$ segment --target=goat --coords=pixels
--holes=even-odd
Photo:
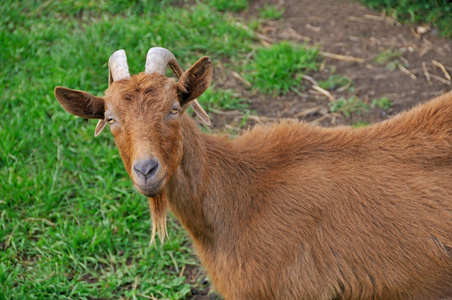
[[[270,125],[258,126],[233,139],[218,135],[202,133],[194,121],[184,113],[190,103],[205,121],[209,118],[195,100],[208,88],[212,78],[212,64],[207,57],[200,58],[189,70],[183,72],[172,53],[162,48],[151,48],[148,53],[145,72],[130,77],[124,50],[116,51],[110,58],[110,85],[102,98],[84,92],[56,86],[54,95],[65,110],[80,117],[99,119],[96,135],[109,123],[126,169],[138,191],[148,197],[153,218],[153,237],[157,229],[160,238],[164,238],[167,205],[193,238],[194,246],[216,289],[227,299],[444,299],[452,296],[452,91],[387,120],[364,128],[353,129],[348,127],[324,128],[303,123],[284,121]],[[179,79],[164,77],[168,64]]]

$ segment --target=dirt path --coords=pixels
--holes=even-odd
[[[302,0],[271,1],[257,0],[251,3],[248,10],[241,15],[245,20],[257,17],[259,11],[266,3],[285,7],[283,19],[266,23],[260,28],[261,40],[265,44],[286,40],[318,46],[324,53],[322,68],[319,72],[309,74],[314,81],[324,80],[333,73],[344,75],[353,81],[354,90],[330,91],[334,98],[357,96],[369,105],[373,99],[387,97],[393,101],[394,106],[386,111],[374,107],[368,113],[353,114],[349,117],[336,113],[329,113],[328,104],[331,100],[324,94],[313,90],[311,81],[306,81],[306,90],[300,94],[290,93],[285,96],[275,96],[263,95],[252,90],[229,72],[221,73],[216,65],[215,83],[221,88],[233,88],[244,98],[252,99],[251,109],[256,110],[256,115],[246,121],[250,125],[261,122],[273,121],[279,118],[294,118],[318,123],[324,126],[333,126],[341,124],[352,124],[356,122],[371,123],[386,119],[421,102],[452,89],[451,81],[448,75],[452,76],[452,41],[439,36],[428,27],[402,25],[391,18],[369,9],[354,1],[342,0],[320,0],[316,1]],[[241,113],[220,113],[211,115],[216,129],[229,127],[242,119]],[[385,51],[389,53],[400,52],[400,56],[393,60],[395,69],[388,69],[388,63],[380,65],[375,62],[375,58]],[[196,290],[190,299],[219,299],[214,295],[207,296],[208,285],[202,290]],[[196,269],[189,271],[192,281],[205,277],[205,273]],[[332,58],[330,54],[348,56]],[[398,67],[397,63],[405,67]]]
[[[259,29],[263,43],[271,43],[286,40],[318,46],[324,53],[321,71],[309,74],[315,81],[327,79],[330,74],[341,74],[353,80],[354,91],[331,91],[333,98],[357,96],[367,104],[371,104],[372,100],[387,97],[395,104],[387,112],[377,108],[372,109],[367,113],[353,114],[349,119],[340,114],[329,114],[328,104],[331,100],[322,93],[312,90],[310,81],[306,81],[307,90],[300,94],[290,93],[284,97],[280,96],[275,97],[253,92],[241,81],[228,73],[225,77],[217,76],[216,83],[223,87],[238,90],[240,95],[253,100],[251,106],[262,121],[272,121],[276,118],[295,118],[318,123],[324,126],[332,126],[340,124],[351,124],[356,122],[373,123],[390,117],[416,104],[452,89],[451,80],[447,76],[452,73],[452,41],[439,36],[429,26],[417,26],[403,25],[391,18],[367,8],[354,1],[340,0],[321,0],[317,1],[297,0],[275,0],[271,1],[257,0],[251,3],[249,8],[243,15],[244,20],[257,17],[259,9],[267,3],[284,7],[285,11],[282,19],[266,23]],[[382,52],[391,53],[399,53],[398,57],[380,65],[375,60]],[[226,116],[222,115],[214,116],[216,126],[233,123],[233,114]],[[259,122],[253,115],[249,121],[250,125]],[[330,54],[348,56],[332,58]],[[356,61],[348,61],[343,59],[353,59]]]

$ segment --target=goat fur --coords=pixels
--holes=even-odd
[[[353,129],[347,127],[323,128],[302,123],[289,122],[257,127],[232,140],[217,136],[202,134],[188,117],[184,117],[182,129],[184,155],[179,167],[166,188],[170,207],[191,235],[201,259],[217,288],[228,299],[436,299],[452,297],[452,92],[386,121],[365,128]]]

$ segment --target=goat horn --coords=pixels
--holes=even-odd
[[[127,59],[125,51],[121,49],[122,50],[118,50],[111,55],[108,62],[109,72],[109,85],[115,81],[119,81],[118,80],[130,78],[129,67],[128,69]]]
[[[177,60],[173,54],[168,50],[164,48],[160,47],[154,47],[149,49],[146,57],[145,72],[147,74],[158,73],[164,76],[168,65],[177,78],[182,77],[183,71]],[[200,105],[196,98],[190,104],[196,114],[200,117],[202,121],[209,125],[211,124],[210,118],[204,110]]]
[[[110,86],[113,82],[118,80],[130,78],[129,67],[128,69],[127,59],[125,51],[121,49],[113,53],[110,57],[108,62],[109,74],[108,85]],[[103,131],[107,124],[107,123],[104,119],[100,119],[96,127],[94,136],[96,137]]]
[[[157,73],[163,75],[165,75],[166,70],[168,66],[170,67],[173,72],[178,79],[183,73],[183,71],[174,55],[168,50],[164,48],[160,47],[154,47],[149,49],[146,57],[145,72],[146,74]]]
[[[194,99],[190,104],[196,114],[205,124],[210,125],[211,125],[211,121],[208,115],[199,103],[197,99]]]

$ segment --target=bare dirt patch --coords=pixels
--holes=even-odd
[[[184,271],[184,276],[186,277],[186,281],[190,283],[193,286],[197,286],[191,289],[191,296],[187,299],[198,300],[204,300],[208,299],[210,300],[221,299],[213,290],[211,291],[212,288],[208,279],[206,271],[203,270],[196,266],[188,265]]]
[[[327,79],[332,73],[349,77],[353,82],[354,90],[330,91],[334,98],[356,96],[368,105],[375,99],[387,97],[395,104],[387,111],[374,107],[368,112],[354,113],[349,117],[336,113],[329,113],[328,103],[332,100],[323,94],[312,89],[312,83],[307,80],[304,84],[306,88],[302,93],[289,93],[284,96],[265,95],[254,91],[241,80],[229,73],[220,71],[221,66],[216,66],[215,83],[222,88],[233,88],[244,98],[252,99],[251,107],[256,113],[257,117],[253,115],[248,120],[247,125],[263,122],[274,121],[280,118],[291,118],[318,123],[324,126],[331,126],[358,122],[371,123],[383,120],[411,107],[417,103],[428,100],[451,89],[451,80],[447,76],[452,73],[452,41],[437,35],[433,29],[423,24],[413,26],[400,24],[392,18],[371,10],[354,1],[334,0],[311,1],[303,0],[271,1],[257,0],[250,3],[249,9],[241,14],[245,21],[258,17],[259,10],[267,4],[276,5],[285,9],[284,17],[279,20],[265,22],[259,29],[261,41],[266,44],[285,40],[319,46],[323,60],[320,71],[308,74],[316,81]],[[239,123],[243,115],[223,112],[213,116],[215,127],[230,126]],[[391,70],[388,63],[378,64],[375,59],[384,51],[400,53]],[[345,57],[331,55],[341,55]]]

